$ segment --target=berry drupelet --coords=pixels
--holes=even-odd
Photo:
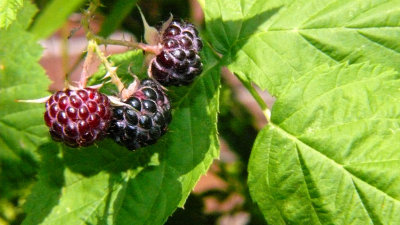
[[[48,127],[53,140],[62,142],[71,147],[76,147],[87,146],[104,137],[107,133],[111,117],[111,112],[109,100],[106,96],[91,88],[85,88],[78,90],[72,90],[58,91],[50,97],[46,103],[46,111],[44,115],[44,119]]]
[[[167,127],[171,120],[171,112],[169,100],[159,85],[153,79],[143,79],[137,89],[124,103],[130,106],[117,106],[113,107],[113,118],[109,130],[110,137],[120,144],[126,147],[130,150],[134,150],[154,143],[167,131]]]
[[[202,72],[202,65],[199,53],[203,46],[196,29],[193,24],[186,22],[175,20],[173,20],[161,35],[162,52],[152,60],[150,68],[150,75],[164,86],[176,85],[177,86],[190,84],[194,79],[198,75]]]

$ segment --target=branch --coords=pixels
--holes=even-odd
[[[102,51],[95,41],[91,40],[91,44],[92,42],[94,47],[97,55],[105,67],[105,68],[107,71],[106,77],[110,77],[113,84],[114,83],[117,87],[119,92],[122,93],[120,92],[124,89],[124,85],[117,75],[116,72],[117,68],[112,66],[112,65]]]
[[[160,45],[150,45],[138,42],[128,41],[122,40],[106,39],[99,36],[93,34],[89,32],[88,35],[88,39],[90,39],[95,40],[98,44],[109,45],[117,45],[129,47],[136,49],[141,49],[147,52],[153,53],[153,54],[157,55],[161,53],[162,46]]]

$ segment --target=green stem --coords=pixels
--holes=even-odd
[[[157,54],[161,53],[161,50],[162,46],[160,45],[150,45],[142,43],[139,43],[131,41],[120,40],[106,39],[102,37],[96,35],[91,31],[90,26],[90,21],[93,15],[97,8],[100,4],[99,0],[92,0],[88,8],[84,13],[84,16],[81,22],[82,26],[85,30],[87,39],[96,41],[97,44],[110,45],[117,45],[129,47],[136,49],[141,49],[143,50],[157,55]]]
[[[83,13],[83,17],[81,21],[82,26],[85,30],[88,33],[86,34],[90,33],[90,21],[97,8],[100,4],[100,1],[98,0],[91,0],[88,9]]]
[[[235,74],[236,76],[246,88],[250,93],[258,104],[262,111],[268,122],[269,124],[271,120],[271,112],[267,105],[248,79],[244,79],[244,78],[236,74]]]
[[[147,44],[130,41],[120,40],[110,39],[106,39],[99,36],[95,35],[90,32],[88,32],[87,37],[88,35],[88,39],[92,39],[96,41],[98,44],[109,45],[117,45],[129,47],[136,49],[141,49],[147,52],[149,52],[158,55],[161,51],[162,46],[158,45],[149,45]]]
[[[139,45],[142,43],[138,43],[129,41],[120,40],[106,39],[102,37],[95,35],[91,33],[89,33],[89,39],[91,39],[95,40],[98,44],[111,45],[118,45],[135,48],[139,48]]]
[[[97,55],[103,64],[108,73],[107,76],[109,76],[111,79],[112,83],[116,85],[120,93],[124,88],[124,85],[117,75],[116,71],[117,69],[117,68],[112,66],[112,65],[102,51],[98,45],[94,40],[89,41],[91,42],[94,47]]]
[[[98,42],[106,42],[106,39],[98,37],[91,32],[90,25],[90,21],[97,8],[100,4],[100,0],[91,0],[88,9],[84,12],[84,16],[81,22],[82,26],[86,32],[86,36],[89,41],[88,46],[88,54],[87,54],[83,70],[83,74],[87,80],[88,74],[88,68],[87,64],[91,63],[93,53],[94,51],[103,64],[107,72],[107,76],[111,78],[112,83],[114,83],[117,87],[120,92],[124,89],[124,85],[117,75],[116,70],[118,69],[112,65],[102,51],[98,45]],[[110,43],[111,45],[112,39]],[[132,45],[135,43],[131,43]]]

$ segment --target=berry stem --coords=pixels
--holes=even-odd
[[[91,33],[88,33],[89,39],[93,39],[94,40],[99,44],[108,45],[117,45],[129,47],[136,49],[141,49],[147,52],[149,52],[157,55],[158,54],[162,51],[161,50],[162,47],[158,45],[149,45],[144,43],[131,41],[120,40],[110,39],[106,39],[99,36],[95,35]]]
[[[257,91],[253,86],[249,80],[245,78],[236,74],[235,75],[241,82],[243,84],[253,97],[260,107],[263,113],[266,118],[268,123],[270,123],[271,119],[271,112],[264,100],[262,98]]]
[[[104,54],[100,48],[94,40],[91,40],[91,42],[94,48],[97,55],[105,67],[106,71],[107,69],[107,75],[105,76],[109,76],[111,79],[112,83],[114,83],[117,87],[119,92],[120,92],[124,89],[124,85],[117,75],[116,73],[117,69],[117,67],[113,67],[111,63],[109,62],[107,58]]]
[[[98,43],[105,43],[112,44],[117,40],[107,40],[103,38],[97,36],[93,34],[90,28],[90,21],[93,15],[97,8],[100,4],[100,0],[91,0],[88,9],[83,13],[84,17],[81,22],[82,26],[86,32],[86,36],[89,41],[88,46],[88,53],[86,57],[82,74],[83,74],[81,79],[85,79],[79,83],[86,85],[86,81],[88,76],[88,69],[93,57],[94,51],[103,64],[107,72],[106,77],[111,77],[111,82],[115,84],[120,92],[124,89],[124,85],[116,74],[117,68],[112,66],[112,65],[102,51],[98,45]],[[132,41],[131,43],[132,47],[135,45]]]
[[[70,76],[68,74],[69,62],[69,43],[68,38],[69,32],[68,28],[65,27],[61,29],[61,41],[60,45],[61,49],[61,57],[62,65],[63,77],[65,81],[69,80],[70,78]],[[68,82],[64,83],[66,84]]]
[[[84,62],[83,69],[81,75],[79,84],[79,88],[83,88],[86,87],[88,77],[90,76],[89,74],[89,70],[91,63],[92,65],[94,54],[95,48],[95,44],[91,39],[88,44],[86,57]]]
[[[109,39],[104,38],[96,35],[91,31],[90,26],[90,21],[93,16],[93,15],[97,8],[100,4],[99,0],[91,0],[88,8],[83,14],[84,16],[81,22],[82,26],[85,30],[86,32],[86,36],[88,40],[94,40],[97,44],[108,45],[117,45],[129,47],[136,49],[141,49],[147,52],[149,52],[157,55],[161,53],[162,46],[160,44],[156,45],[151,45],[139,42],[121,40]]]
[[[85,30],[87,33],[87,34],[91,33],[90,26],[90,21],[94,14],[97,8],[100,4],[100,1],[98,0],[90,0],[90,2],[89,6],[87,10],[83,12],[83,17],[81,21],[82,26]]]

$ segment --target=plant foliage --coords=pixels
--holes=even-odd
[[[18,10],[23,6],[23,0],[2,0],[0,3],[0,29],[2,28],[6,28],[16,19]]]
[[[374,66],[367,64],[357,64],[351,65],[343,64],[338,66],[317,68],[300,79],[275,103],[272,113],[271,123],[261,131],[255,143],[249,165],[249,185],[252,196],[258,202],[268,221],[272,224],[298,223],[309,224],[395,224],[400,222],[399,212],[400,208],[400,153],[396,144],[399,138],[398,118],[400,110],[398,102],[400,95],[399,89],[400,81],[399,72],[380,66]]]
[[[237,1],[204,1],[208,33],[214,46],[224,55],[225,64],[243,80],[253,82],[278,97],[272,111],[271,121],[260,133],[254,146],[249,164],[249,184],[252,197],[259,205],[270,224],[394,224],[399,223],[400,189],[399,165],[400,157],[397,145],[399,117],[397,106],[399,102],[398,93],[399,50],[400,24],[399,1],[267,1]]]
[[[67,18],[83,1],[52,1],[36,19],[31,29],[27,31],[36,10],[32,3],[13,0],[0,2],[0,170],[0,196],[8,193],[19,179],[33,179],[39,161],[38,179],[24,207],[27,214],[23,224],[163,224],[176,208],[183,206],[190,192],[218,155],[217,117],[219,108],[220,70],[224,65],[239,78],[264,108],[252,85],[256,85],[277,97],[267,125],[259,132],[251,153],[248,169],[248,183],[251,195],[269,224],[400,224],[400,152],[399,148],[400,100],[400,0],[248,0],[199,0],[205,14],[204,49],[201,53],[205,71],[189,86],[168,88],[173,110],[173,119],[168,132],[157,144],[131,152],[107,139],[92,147],[73,149],[49,140],[43,120],[44,106],[15,103],[16,99],[32,99],[46,96],[49,82],[38,62],[42,50],[35,40],[47,37],[63,24]],[[142,78],[147,76],[142,52],[135,50],[110,57],[110,61],[118,68],[118,74],[127,86],[132,80],[131,71]],[[111,10],[101,33],[105,36],[111,34],[134,5],[134,0],[125,9],[121,0]],[[107,71],[101,67],[90,81],[91,85],[99,83]],[[117,93],[113,85],[105,85],[101,91],[111,94]]]
[[[34,6],[28,2],[24,2],[24,7],[19,12],[16,21],[5,30],[0,30],[0,125],[0,180],[2,184],[0,188],[0,196],[4,197],[9,195],[19,188],[18,184],[27,185],[26,182],[35,174],[37,163],[37,155],[35,151],[39,145],[47,141],[47,134],[45,126],[42,121],[44,109],[42,105],[16,103],[16,100],[20,99],[39,98],[47,95],[46,90],[49,84],[47,77],[38,62],[41,56],[42,48],[33,40],[33,36],[25,30],[29,23],[31,16],[35,14],[36,10]]]

